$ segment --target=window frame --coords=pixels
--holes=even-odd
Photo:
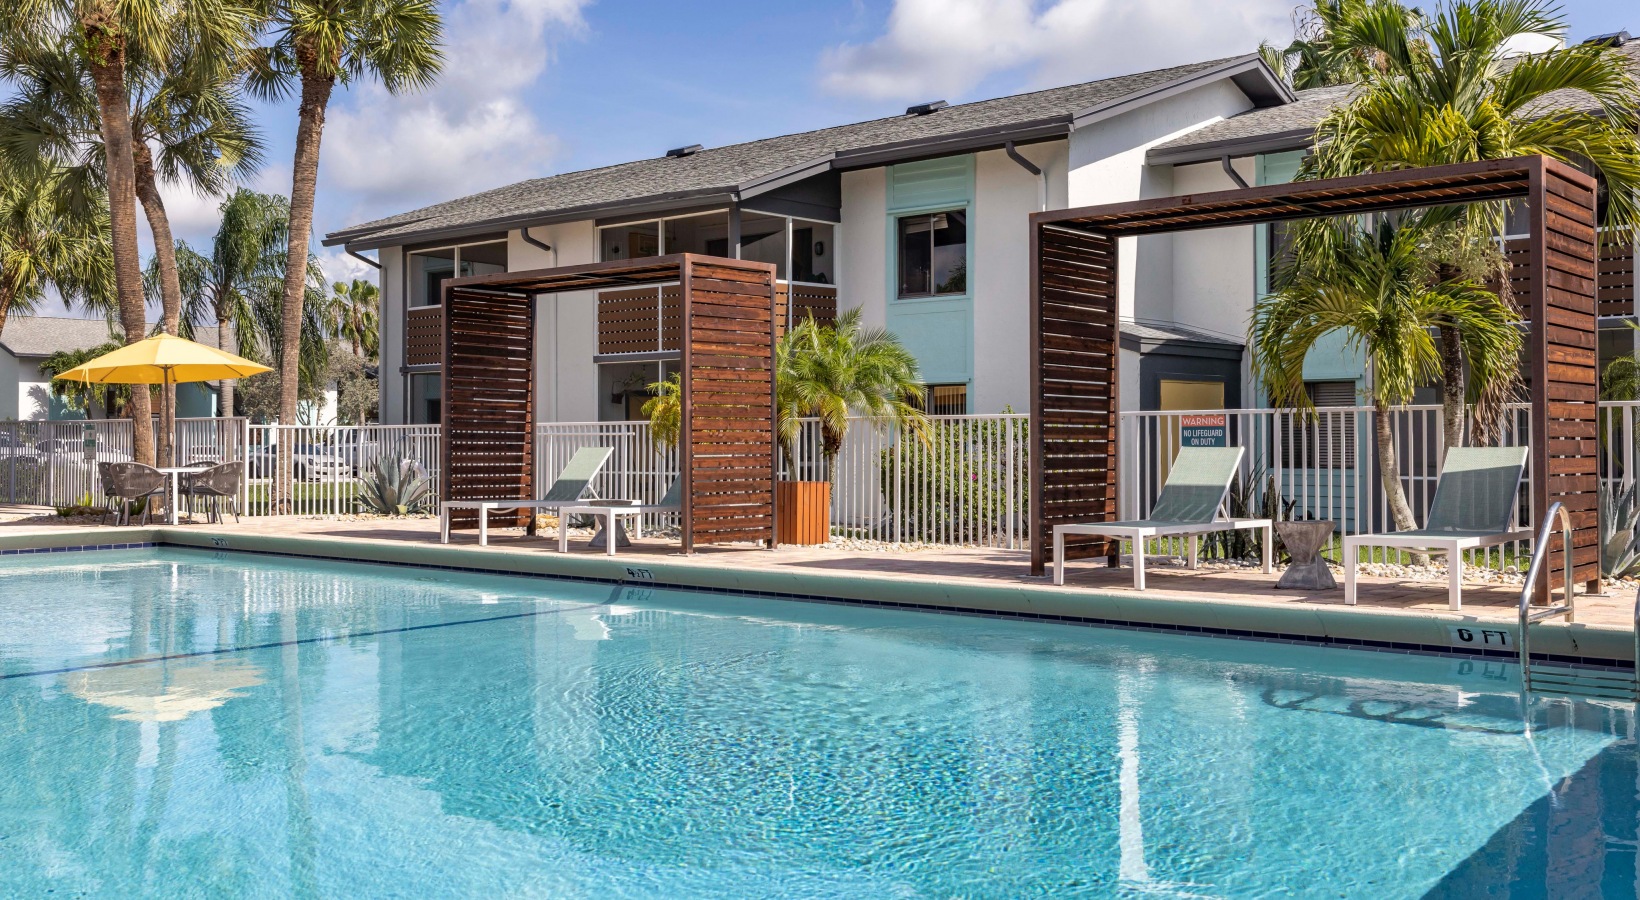
[[[945,204],[924,208],[897,210],[890,215],[891,223],[888,236],[889,252],[888,275],[891,287],[890,296],[892,303],[907,303],[946,302],[973,298],[973,283],[974,233],[972,203],[958,205]],[[900,228],[902,220],[960,212],[963,216],[965,236],[963,260],[965,277],[963,292],[902,295]],[[930,287],[933,289],[932,232],[930,228]]]
[[[433,308],[442,306],[442,293],[432,302],[420,305],[413,304],[414,262],[413,257],[450,250],[453,267],[451,278],[461,277],[461,252],[462,248],[499,245],[505,248],[508,259],[503,271],[510,271],[511,261],[510,240],[493,238],[488,240],[472,241],[463,243],[424,247],[405,251],[404,271],[403,304],[405,310]]]

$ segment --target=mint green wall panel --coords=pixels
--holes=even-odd
[[[887,203],[890,212],[944,206],[960,206],[968,204],[972,198],[974,177],[974,158],[970,155],[957,156],[889,166]]]
[[[924,383],[969,383],[972,379],[972,306],[967,300],[912,301],[890,307],[889,328],[917,358]]]

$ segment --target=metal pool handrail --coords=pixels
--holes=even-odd
[[[1550,504],[1533,546],[1533,552],[1519,601],[1519,624],[1517,642],[1523,687],[1530,691],[1529,625],[1563,613],[1569,623],[1575,620],[1575,596],[1573,590],[1572,526],[1569,515],[1559,501]],[[1565,600],[1563,604],[1532,611],[1531,602],[1542,566],[1549,549],[1550,532],[1558,519],[1561,529],[1564,557],[1564,582]],[[1640,601],[1637,601],[1636,622],[1640,625]]]

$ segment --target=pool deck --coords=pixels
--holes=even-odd
[[[1265,639],[1314,641],[1413,652],[1459,652],[1498,656],[1513,655],[1519,587],[1467,582],[1462,612],[1447,611],[1445,584],[1361,576],[1358,607],[1345,606],[1341,589],[1326,592],[1276,591],[1275,577],[1256,570],[1187,569],[1151,564],[1146,592],[1133,591],[1131,569],[1110,570],[1097,561],[1071,565],[1065,587],[1029,575],[1026,551],[954,548],[877,552],[787,546],[771,551],[747,547],[709,548],[685,557],[673,541],[646,537],[613,557],[586,548],[584,537],[572,541],[570,554],[557,553],[556,533],[527,537],[518,529],[493,529],[489,547],[478,547],[474,532],[457,532],[448,546],[439,544],[436,519],[360,520],[295,517],[246,519],[240,524],[106,528],[75,524],[16,520],[21,510],[0,507],[0,551],[46,547],[87,547],[144,543],[592,579],[630,584],[694,588],[1031,617]],[[1635,599],[1628,590],[1613,587],[1606,596],[1579,597],[1576,625],[1553,621],[1533,629],[1533,654],[1600,665],[1633,660],[1635,646],[1631,628]]]

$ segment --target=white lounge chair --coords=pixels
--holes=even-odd
[[[486,500],[448,500],[440,503],[441,529],[441,543],[448,543],[450,531],[450,510],[465,509],[477,510],[479,515],[479,545],[487,545],[489,513],[496,510],[559,510],[582,500],[591,488],[591,483],[601,471],[613,452],[609,447],[587,447],[577,450],[542,499],[534,500],[508,499]],[[527,532],[534,534],[533,517]]]
[[[567,552],[569,548],[568,519],[573,515],[588,515],[604,518],[603,527],[606,555],[615,556],[620,536],[619,526],[621,517],[630,517],[634,519],[634,537],[642,538],[641,517],[650,514],[676,513],[681,511],[681,486],[683,481],[681,477],[674,480],[659,502],[652,505],[591,505],[583,504],[563,507],[559,511],[559,552]]]
[[[1133,542],[1134,589],[1145,589],[1144,541],[1157,537],[1188,536],[1188,564],[1193,570],[1198,564],[1198,542],[1200,534],[1243,529],[1263,530],[1263,572],[1272,573],[1272,519],[1234,519],[1222,517],[1230,487],[1244,453],[1244,448],[1181,447],[1147,520],[1053,526],[1053,579],[1055,585],[1064,585],[1064,539],[1066,534],[1095,535]]]
[[[1461,610],[1462,552],[1532,538],[1530,529],[1512,529],[1519,487],[1524,475],[1528,447],[1502,447],[1498,448],[1452,448],[1447,451],[1425,528],[1401,532],[1346,536],[1343,542],[1346,604],[1357,604],[1356,571],[1362,546],[1379,546],[1448,554],[1448,609]]]

